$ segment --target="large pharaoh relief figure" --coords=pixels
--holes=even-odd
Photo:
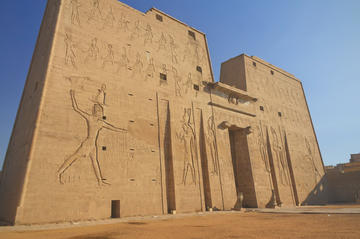
[[[89,112],[79,107],[78,103],[77,92],[83,88],[82,82],[86,81],[87,77],[68,77],[67,79],[71,82],[72,86],[69,92],[69,97],[71,101],[72,108],[85,122],[87,129],[86,134],[77,147],[76,150],[66,157],[58,169],[58,179],[61,184],[67,183],[64,179],[64,175],[74,164],[76,162],[80,160],[91,163],[95,176],[99,186],[106,185],[110,185],[110,184],[105,177],[101,167],[101,160],[99,157],[99,149],[98,140],[100,133],[103,129],[126,134],[127,130],[115,126],[107,121],[104,115],[104,108],[106,104],[106,85],[102,84],[101,86],[90,100],[89,104],[92,104],[92,111]]]
[[[263,127],[261,123],[259,125],[255,127],[256,137],[256,141],[259,151],[262,161],[263,161],[264,169],[267,175],[269,176],[271,182],[271,169],[268,154],[266,139],[266,135],[264,133]]]
[[[306,137],[304,138],[306,150],[305,151],[305,156],[304,156],[308,163],[308,164],[312,169],[312,173],[314,185],[318,185],[316,184],[321,180],[322,176],[316,162],[315,163],[316,158],[314,155],[316,145],[310,143],[309,139]]]
[[[281,184],[285,186],[289,185],[289,175],[288,166],[286,158],[286,154],[282,134],[281,136],[281,131],[277,132],[276,128],[270,127],[271,134],[272,138],[272,143],[271,147],[274,153],[274,155],[277,161],[277,163],[276,163]]]
[[[196,149],[195,130],[192,121],[192,112],[191,108],[185,108],[181,124],[181,128],[176,134],[177,139],[182,143],[183,161],[183,172],[182,183],[183,185],[190,184],[196,184],[196,169],[195,171],[196,165],[197,153]]]
[[[214,120],[214,116],[210,116],[207,121],[207,128],[206,141],[208,148],[210,152],[210,156],[212,164],[211,170],[211,174],[216,175],[220,174],[219,173],[219,163],[217,147],[216,136],[216,128]]]

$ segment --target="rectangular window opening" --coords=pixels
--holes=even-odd
[[[156,19],[160,21],[161,22],[163,22],[163,17],[161,15],[157,14],[156,15]]]
[[[256,66],[256,62],[254,62],[252,63],[255,68]]]
[[[120,218],[120,200],[112,200],[111,203],[111,218]]]
[[[272,70],[270,71],[271,75],[274,75],[274,71]]]
[[[278,112],[278,116],[281,117],[282,117],[282,113],[280,112]]]
[[[188,35],[195,40],[196,40],[196,37],[194,32],[189,30],[188,31]]]
[[[106,146],[102,146],[102,150],[105,151],[106,151],[107,147]]]
[[[160,73],[160,80],[165,81],[167,81],[167,75],[162,73]]]
[[[196,69],[198,72],[202,73],[202,68],[199,66],[197,66]]]
[[[193,86],[194,90],[199,91],[199,85],[195,84]]]
[[[260,106],[260,110],[263,111],[264,111],[264,107],[262,106]]]

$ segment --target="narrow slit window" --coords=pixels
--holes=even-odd
[[[280,112],[278,112],[278,116],[281,117],[282,117],[282,113]]]
[[[188,35],[195,40],[196,40],[196,37],[194,32],[189,30],[188,31]]]
[[[252,63],[255,68],[256,66],[256,62],[254,62]]]
[[[271,75],[274,75],[274,71],[272,70],[270,71]]]

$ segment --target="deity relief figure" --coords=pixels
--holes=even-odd
[[[150,43],[151,45],[153,37],[152,29],[150,24],[147,24],[145,31],[144,41],[144,45],[146,45]]]
[[[130,61],[128,58],[127,53],[127,51],[125,47],[123,47],[122,50],[122,52],[120,60],[118,63],[118,67],[117,72],[118,74],[121,70],[122,68],[125,72],[127,70],[129,65]]]
[[[266,144],[264,140],[264,136],[261,124],[260,125],[256,127],[257,137],[256,136],[257,144],[259,147],[260,154],[262,159],[263,160],[266,172],[269,174],[271,173],[271,170],[268,157],[268,153]]]
[[[273,127],[270,128],[272,135],[273,139],[272,144],[273,142],[272,147],[275,152],[276,157],[278,162],[277,164],[279,173],[280,181],[284,186],[288,185],[287,168],[288,170],[284,148],[281,140],[278,135],[276,131]]]
[[[137,75],[141,75],[143,67],[143,62],[142,62],[140,53],[137,53],[136,58],[135,65],[134,63],[133,70],[133,76]]]
[[[200,45],[199,41],[193,38],[192,36],[188,35],[188,42],[187,42],[184,54],[183,61],[191,60],[193,64],[195,64],[199,65],[203,62],[205,57],[206,57],[203,49]]]
[[[73,43],[71,35],[67,34],[66,33],[64,41],[65,43],[65,65],[69,65],[70,63],[74,68],[78,68],[76,66],[76,59],[75,48],[75,44]]]
[[[137,20],[134,24],[134,29],[130,36],[130,40],[134,40],[139,38],[141,34],[140,23],[139,19],[138,22]]]
[[[192,85],[193,85],[191,73],[189,73],[187,78],[186,82],[184,82],[185,91],[185,95],[187,93],[190,88],[191,90]]]
[[[98,20],[102,19],[102,14],[100,8],[100,4],[99,0],[92,0],[92,7],[88,18],[88,22],[92,20],[96,21],[100,21]]]
[[[98,58],[99,54],[99,49],[97,45],[97,39],[96,37],[92,39],[89,49],[88,48],[86,57],[84,61],[85,63],[89,63],[88,62],[90,59],[92,62],[96,62]]]
[[[80,26],[79,8],[81,6],[78,0],[70,0],[71,16],[71,23],[75,25],[79,25]]]
[[[115,62],[114,59],[115,58],[112,44],[107,44],[107,54],[103,59],[103,61],[102,68],[105,69],[106,65],[109,64],[112,66],[113,66]]]
[[[103,176],[100,165],[99,161],[98,144],[98,139],[101,129],[107,129],[112,131],[125,133],[127,130],[120,128],[116,127],[104,120],[104,115],[103,108],[100,104],[96,103],[93,105],[93,109],[91,113],[86,112],[79,108],[77,102],[75,95],[75,90],[70,89],[70,94],[73,110],[85,119],[87,127],[87,136],[81,143],[75,151],[67,158],[65,160],[59,168],[57,172],[58,172],[59,182],[63,185],[63,175],[77,160],[82,159],[90,159],[92,164],[93,169],[99,185],[100,186],[107,184],[109,184]]]
[[[122,13],[118,22],[118,31],[119,29],[122,30],[124,32],[130,31],[129,30],[129,25],[130,21],[127,20],[124,14],[125,13]]]
[[[147,80],[154,77],[155,69],[154,60],[155,59],[151,58],[147,67],[146,71],[146,75],[145,80]]]
[[[183,117],[182,122],[182,127],[181,131],[176,133],[176,138],[183,143],[184,151],[183,149],[184,155],[184,164],[183,173],[182,184],[186,185],[188,173],[190,171],[192,178],[192,183],[196,185],[196,180],[195,161],[197,156],[195,142],[196,144],[195,135],[195,131],[193,126],[191,122],[191,118],[192,112],[191,108],[185,108]]]
[[[108,12],[104,19],[104,22],[103,29],[107,28],[106,27],[106,26],[112,28],[114,25],[115,20],[116,22],[116,18],[115,18],[113,13],[113,9],[114,8],[110,7]]]
[[[170,49],[172,57],[172,63],[174,64],[178,64],[177,54],[176,51],[177,47],[175,43],[174,38],[170,35],[169,34],[170,42]]]
[[[162,33],[158,43],[159,43],[158,50],[158,51],[162,50],[166,50],[166,45],[167,41],[165,36],[164,33]]]
[[[176,96],[180,96],[180,97],[182,96],[181,91],[182,78],[179,75],[176,68],[174,67],[172,67],[172,71],[174,76],[175,90],[175,94]]]
[[[213,166],[212,174],[218,175],[219,171],[219,167],[218,169],[219,164],[217,148],[216,141],[216,129],[215,125],[214,118],[213,116],[210,116],[207,121],[207,130],[206,141],[208,146],[210,150],[210,155],[212,160]]]
[[[305,160],[306,158],[311,164],[313,168],[314,174],[314,184],[316,185],[320,180],[322,176],[319,171],[317,167],[316,166],[313,154],[313,151],[310,143],[308,139],[305,136],[305,142],[307,153],[305,156]]]
[[[106,104],[106,85],[104,84],[102,84],[100,90],[99,88],[97,93],[91,101],[93,101],[93,102],[102,106],[105,106]]]

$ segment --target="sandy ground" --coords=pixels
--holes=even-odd
[[[212,238],[217,239],[256,238],[264,239],[269,238],[323,238],[329,239],[336,238],[360,238],[360,214],[279,214],[244,212],[238,213],[214,213],[198,215],[169,217],[155,219],[139,219],[112,224],[85,226],[47,230],[40,230],[36,231],[28,230],[18,230],[14,231],[0,230],[0,239],[120,239],[124,238],[147,239],[205,239]]]

